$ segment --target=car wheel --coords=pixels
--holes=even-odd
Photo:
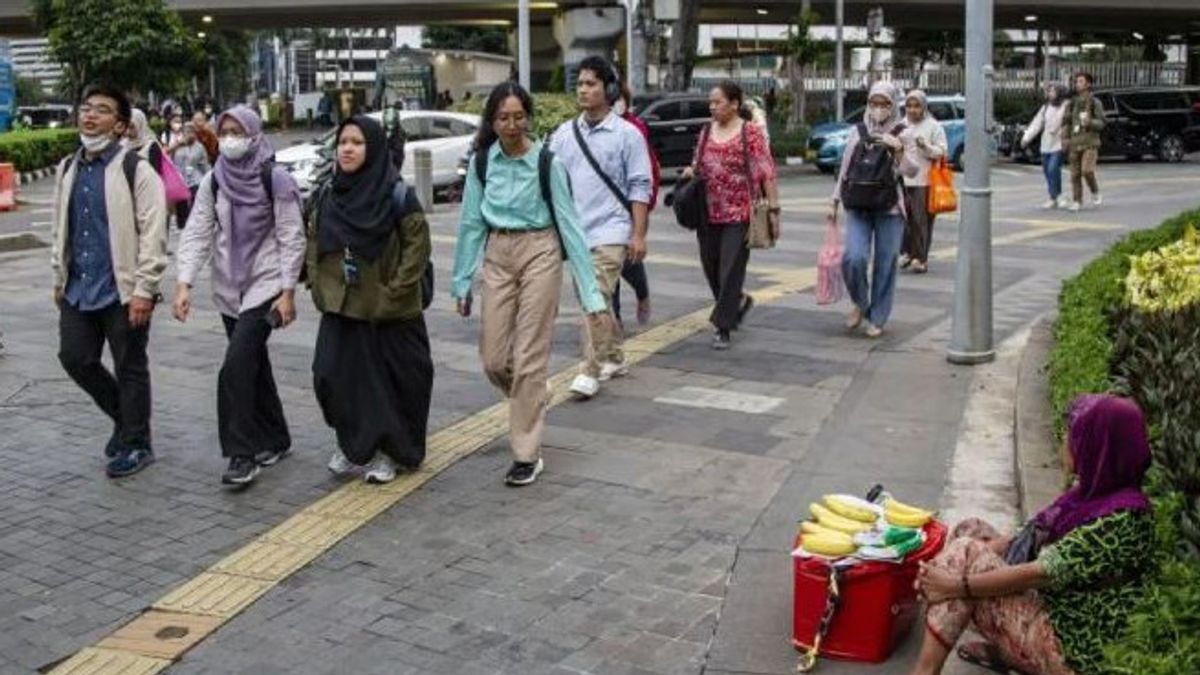
[[[954,170],[961,172],[965,169],[963,162],[964,156],[964,147],[959,147],[954,153],[951,160],[952,165]]]
[[[1141,154],[1127,154],[1125,157],[1126,161],[1131,162],[1138,162],[1142,161],[1143,157]]]
[[[817,167],[820,173],[824,174],[829,175],[834,173],[834,167],[830,165],[822,165],[818,164]]]
[[[1179,135],[1167,135],[1159,143],[1157,154],[1161,161],[1174,163],[1182,161],[1186,153],[1184,141]]]

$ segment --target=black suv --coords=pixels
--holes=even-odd
[[[1140,87],[1096,90],[1095,95],[1105,109],[1107,125],[1102,134],[1101,155],[1137,160],[1148,154],[1166,162],[1180,162],[1189,153],[1200,151],[1200,87]],[[1018,159],[1036,159],[1038,141],[1034,140],[1026,153],[1022,153],[1019,144],[1024,125],[1012,128],[1009,147],[1011,154]]]
[[[649,127],[652,144],[664,169],[689,166],[692,161],[700,133],[705,126],[711,123],[711,116],[707,94],[679,94],[656,97],[637,97],[634,102],[635,112]]]

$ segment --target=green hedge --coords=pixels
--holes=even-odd
[[[534,115],[530,131],[538,138],[545,138],[563,123],[575,117],[578,113],[577,97],[570,94],[554,94],[541,93],[533,95],[534,101]],[[486,97],[479,96],[467,101],[461,101],[452,106],[452,110],[458,112],[482,115],[486,101]]]
[[[52,166],[64,157],[72,153],[79,145],[78,131],[74,129],[41,129],[16,131],[0,134],[0,162],[14,164],[18,172],[34,171]]]

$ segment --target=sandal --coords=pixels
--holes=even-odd
[[[1003,656],[998,647],[987,641],[977,641],[960,646],[956,651],[959,658],[969,663],[994,672],[1006,675],[1028,675],[1027,673],[1009,665],[1005,662]]]

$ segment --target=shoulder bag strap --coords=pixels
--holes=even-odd
[[[599,176],[610,191],[630,214],[632,214],[632,206],[630,201],[620,190],[611,178],[604,172],[591,152],[580,130],[578,119],[571,121],[572,127],[576,141],[588,162],[597,175]]]
[[[697,158],[693,167],[694,172],[697,177],[701,177],[703,160],[704,154],[709,141],[711,124],[706,126],[701,130],[697,154]]]
[[[743,125],[741,131],[742,148],[748,189],[750,193],[751,203],[757,202],[761,196],[761,186],[754,179],[748,144],[748,131],[747,126],[750,122],[743,121]]]

